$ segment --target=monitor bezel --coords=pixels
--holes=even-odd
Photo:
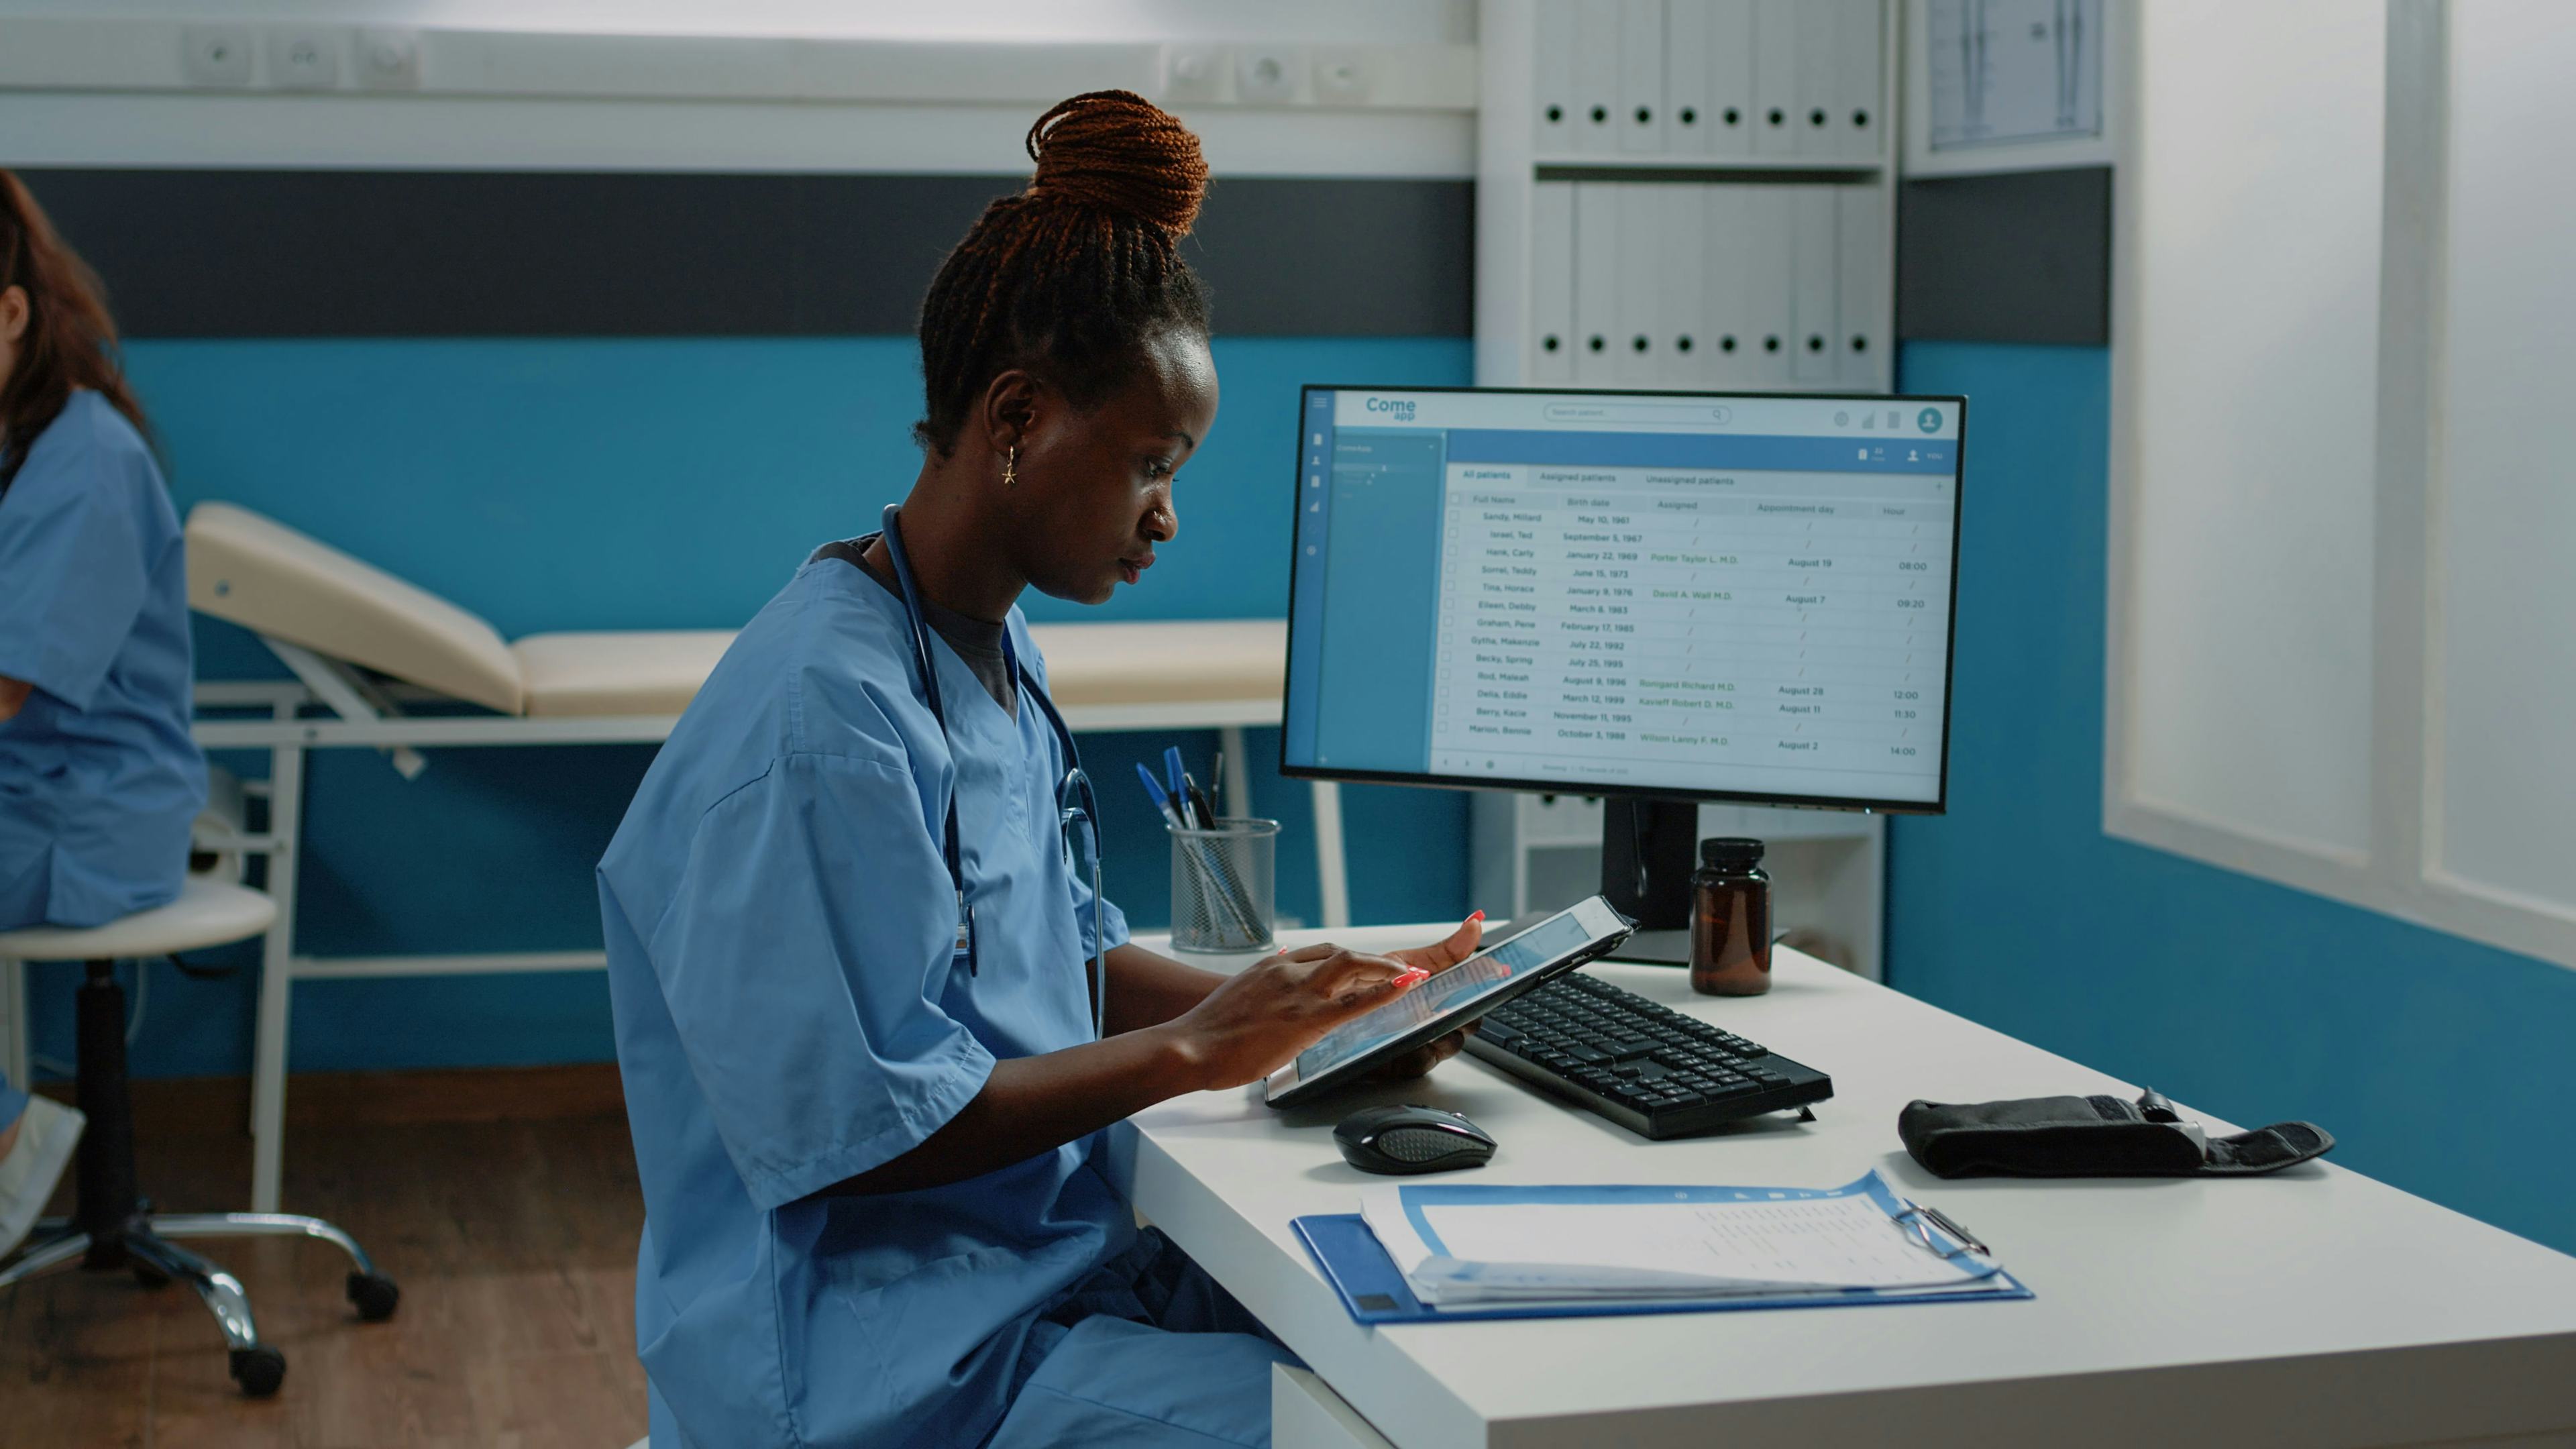
[[[1965,509],[1965,467],[1969,398],[1956,394],[1761,391],[1729,392],[1674,389],[1310,383],[1302,385],[1292,446],[1289,529],[1290,565],[1287,628],[1288,669],[1283,676],[1278,768],[1283,778],[1443,789],[1668,800],[1893,814],[1941,815],[1947,808],[1958,615],[1959,556]],[[1307,416],[1313,392],[1542,394],[1626,398],[1762,401],[1792,400],[1953,404],[1957,407],[1956,466],[1937,790],[1934,800],[1866,800],[1849,797],[1661,788],[1558,779],[1538,780],[1416,772],[1353,770],[1291,764],[1287,751],[1290,692],[1293,683],[1298,611],[1296,606],[1299,509]]]

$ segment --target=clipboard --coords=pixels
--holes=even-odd
[[[1420,1302],[1360,1214],[1306,1215],[1292,1220],[1292,1227],[1354,1320],[1364,1325],[1552,1317],[1596,1317],[1918,1303],[2032,1300],[2036,1294],[2008,1272],[1999,1270],[1977,1287],[1927,1291],[1836,1290],[1729,1296],[1702,1300],[1648,1300],[1542,1304],[1476,1304],[1439,1311]]]

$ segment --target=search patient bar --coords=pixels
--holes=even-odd
[[[1604,402],[1600,403],[1550,403],[1543,408],[1543,416],[1549,422],[1572,422],[1702,424],[1724,424],[1732,420],[1732,411],[1728,406],[1703,403]]]

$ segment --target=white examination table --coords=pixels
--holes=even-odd
[[[366,747],[383,750],[407,777],[425,766],[419,750],[478,745],[579,745],[662,741],[731,639],[729,630],[536,634],[508,643],[484,620],[449,602],[245,508],[207,501],[188,515],[186,541],[191,606],[255,632],[295,674],[295,681],[201,682],[194,733],[202,748],[268,750],[269,831],[243,837],[241,849],[270,858],[267,886],[279,916],[265,939],[253,1075],[254,1211],[274,1211],[280,1180],[291,984],[302,979],[592,969],[605,965],[600,951],[320,958],[295,954],[303,769],[308,749]],[[1228,799],[1250,802],[1244,728],[1280,722],[1286,626],[1278,620],[1033,625],[1057,703],[1073,730],[1218,729],[1224,737]],[[1328,782],[1313,787],[1326,926],[1349,924],[1338,793]],[[438,714],[404,713],[421,702],[437,702]],[[489,714],[456,712],[456,702],[483,707]]]

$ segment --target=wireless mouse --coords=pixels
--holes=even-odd
[[[1493,1156],[1497,1145],[1490,1136],[1460,1114],[1420,1105],[1370,1107],[1350,1114],[1337,1125],[1333,1134],[1344,1159],[1362,1171],[1380,1174],[1417,1174],[1483,1166]]]

